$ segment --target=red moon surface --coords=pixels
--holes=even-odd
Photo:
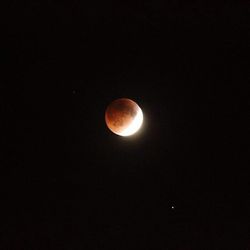
[[[115,100],[109,104],[106,110],[105,115],[105,119],[107,127],[114,133],[121,136],[129,136],[133,134],[138,131],[142,124],[143,120],[143,115],[142,111],[136,102],[135,102],[130,99],[126,98],[121,98]]]

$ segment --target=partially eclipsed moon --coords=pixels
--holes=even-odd
[[[143,114],[141,108],[138,106],[139,105],[130,99],[126,98],[120,98],[110,103],[106,110],[105,115],[105,119],[107,127],[114,133],[121,136],[129,136],[137,132],[140,128],[143,122]]]

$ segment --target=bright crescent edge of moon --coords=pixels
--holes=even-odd
[[[140,107],[138,105],[138,112],[137,114],[129,126],[122,131],[118,133],[115,133],[121,136],[125,136],[124,137],[132,135],[136,133],[140,128],[143,122],[143,113]]]

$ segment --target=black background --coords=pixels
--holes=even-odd
[[[5,42],[3,49],[5,83],[1,89],[2,136],[1,179],[1,204],[0,249],[99,249],[119,250],[128,249],[172,249],[176,250],[205,249],[250,249],[249,166],[247,162],[248,153],[247,92],[245,87],[248,82],[249,18],[249,3],[245,2],[226,3],[171,1],[88,1],[37,1],[10,1],[4,22]],[[137,102],[144,112],[144,126],[135,136],[125,138],[114,135],[107,128],[104,121],[104,112],[109,102],[120,97],[128,97]]]

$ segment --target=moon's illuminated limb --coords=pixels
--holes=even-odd
[[[137,132],[140,128],[143,122],[143,113],[139,106],[138,109],[138,110],[137,114],[129,126],[122,131],[118,133],[117,134],[121,136],[128,136],[132,135]]]

